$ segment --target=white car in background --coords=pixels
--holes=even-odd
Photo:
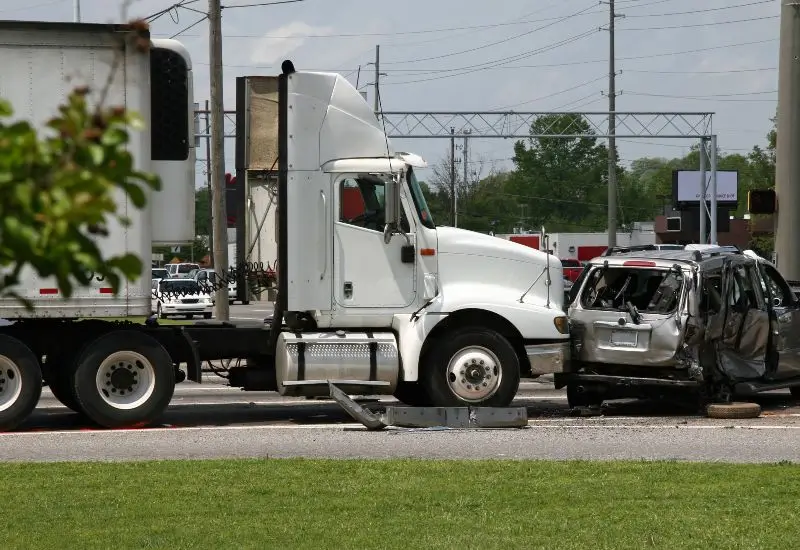
[[[152,310],[160,318],[165,319],[170,316],[184,316],[190,320],[196,315],[201,315],[206,319],[212,319],[214,305],[210,295],[196,281],[189,279],[154,279],[152,283]]]
[[[197,263],[190,263],[186,262],[182,263],[166,264],[164,267],[168,270],[170,278],[187,278],[190,272],[201,268]]]

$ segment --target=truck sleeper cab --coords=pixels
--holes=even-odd
[[[566,318],[563,311],[563,277],[560,261],[540,251],[477,233],[435,225],[415,172],[427,165],[416,155],[394,151],[372,111],[356,91],[341,75],[289,71],[278,78],[278,168],[278,203],[278,249],[279,281],[274,322],[283,319],[288,327],[275,334],[275,380],[273,388],[284,394],[303,395],[328,392],[327,381],[337,382],[351,393],[392,394],[409,404],[464,405],[469,404],[506,405],[515,397],[521,375],[539,375],[560,370],[569,351]],[[233,384],[248,387],[260,375],[248,366],[232,373]],[[270,87],[260,76],[258,88]],[[240,90],[248,87],[247,78],[240,81]]]
[[[592,261],[569,305],[573,352],[570,366],[555,377],[557,389],[566,385],[571,406],[598,405],[604,400],[625,397],[642,397],[682,388],[698,390],[709,399],[726,401],[734,394],[746,394],[780,388],[791,388],[792,395],[800,395],[800,303],[772,264],[751,254],[743,254],[719,248],[710,248],[700,251],[639,251],[597,258]]]

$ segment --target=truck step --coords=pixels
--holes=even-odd
[[[328,386],[330,383],[338,386],[371,386],[378,387],[391,386],[391,382],[376,380],[372,381],[364,380],[288,380],[280,382],[283,386]]]

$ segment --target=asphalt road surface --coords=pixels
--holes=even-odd
[[[159,427],[135,430],[96,430],[82,418],[61,406],[45,388],[40,406],[20,432],[0,434],[0,461],[25,461],[122,460],[249,457],[387,458],[406,457],[436,458],[632,459],[663,459],[744,462],[800,461],[800,409],[786,391],[762,396],[763,417],[751,420],[713,420],[670,403],[620,402],[606,406],[602,416],[572,417],[563,392],[554,390],[547,382],[524,381],[515,406],[527,406],[529,418],[528,428],[483,430],[389,428],[380,432],[369,432],[330,400],[284,398],[272,393],[251,393],[228,387],[212,374],[201,384],[186,382],[179,384],[173,402]],[[398,404],[389,398],[360,400],[371,409]]]
[[[749,420],[709,420],[695,410],[672,403],[632,401],[606,404],[600,416],[574,417],[569,409],[564,392],[555,390],[548,378],[524,381],[514,406],[526,406],[529,419],[527,428],[487,430],[427,429],[388,428],[379,432],[369,432],[331,400],[283,398],[274,393],[246,392],[225,386],[225,380],[208,373],[202,385],[187,381],[178,385],[171,405],[160,426],[135,430],[101,430],[62,406],[45,387],[39,407],[19,432],[0,434],[0,461],[126,460],[249,457],[389,458],[398,457],[444,458],[625,459],[663,459],[744,462],[800,461],[800,403],[791,399],[787,391],[770,393],[759,398],[764,412],[760,418]],[[231,320],[261,320],[272,314],[271,302],[231,306]],[[376,409],[399,404],[389,397],[360,399],[367,408]]]

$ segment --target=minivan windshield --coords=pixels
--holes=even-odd
[[[616,267],[597,267],[590,273],[581,297],[581,306],[586,309],[599,309],[620,311],[627,310],[632,304],[641,313],[669,314],[677,309],[683,284],[684,276],[680,271],[673,269],[651,269]]]

